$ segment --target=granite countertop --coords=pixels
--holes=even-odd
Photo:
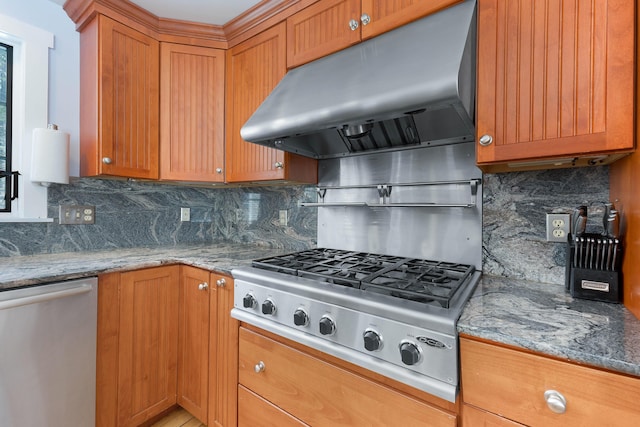
[[[630,374],[640,377],[640,322],[623,305],[576,299],[572,298],[562,286],[483,275],[458,322],[458,331],[468,335],[518,347],[572,361]],[[291,251],[249,245],[227,244],[206,245],[160,248],[137,248],[92,252],[49,254],[0,258],[0,291],[34,284],[80,278],[107,272],[123,271],[177,263],[190,265],[229,275],[232,268],[250,265],[251,260]]]
[[[229,244],[213,244],[206,245],[159,248],[135,248],[90,252],[49,254],[0,258],[0,291],[34,284],[66,280],[96,275],[102,273],[137,269],[177,263],[190,265],[229,275],[232,268],[249,265],[251,260],[292,251],[247,245]]]
[[[459,320],[457,329],[460,333],[526,349],[575,362],[640,376],[640,321],[623,305],[572,298],[563,286],[497,277],[483,276]]]

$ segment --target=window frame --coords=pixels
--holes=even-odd
[[[6,66],[7,64],[6,77],[7,83],[5,104],[6,108],[5,112],[6,116],[5,143],[5,171],[0,172],[4,172],[5,176],[0,176],[0,180],[4,179],[5,185],[4,205],[0,207],[0,212],[11,212],[12,204],[12,194],[15,188],[12,185],[12,178],[11,174],[13,170],[12,167],[12,105],[13,83],[13,46],[9,44],[0,41],[0,47],[6,49],[7,55]]]
[[[48,121],[49,65],[49,49],[54,48],[54,34],[6,15],[0,14],[0,42],[13,46],[12,144],[12,168],[20,171],[18,197],[12,201],[11,212],[0,212],[0,222],[52,222],[53,218],[48,218],[47,188],[30,181],[32,142],[32,133],[34,128],[46,128]]]

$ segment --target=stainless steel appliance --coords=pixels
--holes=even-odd
[[[47,426],[51,427],[76,426],[95,426],[95,420],[97,289],[97,278],[88,278],[0,292],[0,425],[7,427]]]
[[[482,243],[482,174],[476,167],[473,142],[321,160],[319,166],[318,202],[307,205],[318,210],[318,249],[255,261],[252,267],[234,269],[235,297],[232,317],[338,357],[453,402],[458,391],[458,342],[456,322],[481,273]]]

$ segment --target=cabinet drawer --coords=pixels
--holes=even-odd
[[[428,425],[432,427],[453,427],[457,425],[456,416],[348,371],[330,364],[241,327],[239,350],[239,383],[298,419],[315,427],[343,425],[391,426],[398,425]],[[261,362],[265,365],[263,369],[257,373],[255,367]]]
[[[242,386],[238,386],[238,427],[309,427],[304,423]]]
[[[640,379],[603,371],[473,340],[461,338],[461,354],[462,386],[464,402],[527,425],[562,426],[562,427],[591,425],[624,426],[635,425],[640,417],[640,407],[637,403],[640,392]],[[549,407],[545,399],[545,391],[554,390],[562,394],[566,401],[566,410],[563,414],[554,413]]]

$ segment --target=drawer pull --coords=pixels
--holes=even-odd
[[[198,289],[201,290],[207,290],[208,288],[208,284],[207,282],[203,282],[198,285]]]
[[[258,364],[255,365],[254,370],[256,373],[260,373],[264,371],[265,369],[265,365],[263,361],[259,361]]]
[[[546,400],[547,405],[551,411],[558,414],[562,414],[566,412],[566,400],[564,396],[559,392],[555,390],[547,390],[544,394],[545,402]]]

